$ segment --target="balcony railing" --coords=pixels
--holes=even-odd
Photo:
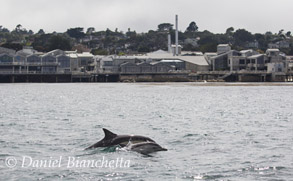
[[[0,62],[0,65],[13,65],[28,66],[57,66],[60,64],[56,62]]]
[[[2,74],[3,76],[3,74],[7,75],[11,75],[24,74],[61,74],[59,73],[66,74],[71,74],[67,72],[66,72],[62,73],[64,72],[59,72],[55,71],[57,72],[51,71],[53,72],[47,71],[42,72],[40,71],[27,71],[25,70],[21,71],[15,70],[17,71],[5,70],[0,70],[0,75]]]

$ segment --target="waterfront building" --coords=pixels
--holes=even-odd
[[[4,73],[5,72],[10,72],[12,73],[14,69],[13,60],[14,59],[13,55],[11,55],[7,53],[3,53],[1,54],[0,55],[0,72]]]
[[[218,55],[221,54],[231,51],[231,46],[227,44],[219,44],[217,47],[217,53]]]
[[[152,69],[157,73],[166,73],[175,71],[175,67],[161,62],[152,62],[154,63],[150,63],[152,64],[154,68]]]
[[[41,57],[35,54],[33,54],[26,57],[26,59],[27,71],[31,73],[41,73],[42,69],[42,66]]]
[[[48,54],[46,55],[44,55],[40,58],[42,58],[42,73],[56,73],[57,71],[57,65],[58,65],[56,61],[56,57]]]
[[[264,54],[258,54],[250,56],[245,59],[243,59],[240,61],[240,65],[244,67],[241,67],[241,69],[243,69],[252,71],[256,70],[254,71],[265,71],[266,67],[265,65],[266,57]]]
[[[95,65],[93,59],[93,55],[88,52],[79,54],[75,51],[63,51],[58,49],[45,53],[38,52],[31,47],[25,47],[21,50],[16,52],[12,50],[0,47],[0,53],[0,69],[1,72],[22,73],[32,74],[46,73],[66,73],[75,71],[80,73],[82,70],[87,71],[91,71],[95,69]]]
[[[146,74],[163,73],[167,73],[171,72],[175,70],[174,66],[171,66],[161,62],[154,62],[148,63],[144,62],[135,64],[133,63],[127,62],[120,65],[120,70],[122,74]]]
[[[172,66],[176,69],[174,70],[185,70],[186,68],[185,62],[181,60],[175,59],[166,59],[159,61],[159,62],[166,65]]]
[[[223,53],[223,51],[220,51],[220,54],[211,58],[212,68],[213,71],[226,71],[232,69],[232,70],[236,68],[237,60],[240,61],[241,58],[243,58],[240,52],[235,50],[231,50]]]
[[[175,69],[180,70],[180,71],[185,70],[193,72],[202,71],[207,71],[210,69],[210,65],[208,64],[207,59],[206,57],[201,55],[199,56],[184,55],[174,56],[171,54],[167,52],[161,51],[156,51],[158,52],[153,52],[146,55],[148,58],[152,60],[152,62],[160,62],[165,63],[170,65],[171,64],[175,65]],[[177,63],[174,64],[174,62],[174,61]],[[166,60],[166,62],[163,61]],[[176,66],[177,64],[177,68]]]
[[[66,55],[69,56],[71,65],[70,64],[71,70],[72,72],[76,72],[80,71],[80,68],[78,62],[78,57],[76,51],[72,52],[73,51],[68,52],[70,51],[66,51]]]
[[[71,61],[69,56],[65,55],[59,55],[55,58],[57,58],[58,66],[58,72],[61,73],[66,73],[71,72],[71,64],[70,60]]]
[[[128,62],[126,62],[120,65],[120,72],[123,74],[129,74],[136,73],[140,73],[140,69],[136,64]]]
[[[0,54],[6,54],[13,55],[17,52],[14,50],[2,47],[0,47]]]
[[[267,61],[266,59],[267,72],[271,73],[272,72],[285,72],[286,70],[287,63],[286,60],[286,55],[283,53],[278,49],[269,49],[266,51]]]
[[[118,71],[118,67],[115,67],[113,64],[113,58],[110,56],[106,57],[101,58],[100,63],[100,72],[107,73],[117,73]]]
[[[85,52],[81,53],[77,53],[76,56],[77,54],[78,63],[78,67],[79,67],[85,71],[93,71],[94,69],[94,61],[93,57],[95,57],[89,52]]]
[[[259,54],[258,52],[251,50],[243,50],[239,52],[240,51],[231,50],[213,57],[211,57],[211,62],[212,70],[215,71],[238,71],[242,70],[249,71],[262,71],[271,73],[272,72],[284,72],[286,69],[286,56],[278,49],[268,49],[265,54]]]
[[[287,64],[286,62],[287,66],[287,72],[293,73],[293,56],[286,56],[286,58]]]

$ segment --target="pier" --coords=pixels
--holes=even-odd
[[[199,81],[220,82],[293,82],[293,72],[283,73],[284,72],[275,73],[271,73],[260,71],[256,72],[246,71],[236,71],[232,72],[226,71],[211,71],[192,73],[136,73],[132,74],[120,73],[74,73],[70,72],[64,73],[44,73],[32,71],[30,72],[0,72],[0,83],[60,83],[83,82],[195,82]]]

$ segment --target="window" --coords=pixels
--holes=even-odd
[[[60,67],[63,68],[70,68],[70,59],[68,57],[64,56],[60,57],[58,57],[58,62]]]
[[[113,66],[113,62],[111,61],[104,61],[104,66]],[[85,64],[86,66],[86,63]]]
[[[245,60],[244,59],[240,59],[239,62],[241,64],[245,64]]]
[[[13,58],[9,56],[5,55],[0,57],[0,62],[3,63],[12,63],[13,62]]]

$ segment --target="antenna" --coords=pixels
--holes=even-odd
[[[179,52],[178,51],[178,16],[177,14],[175,18],[176,24],[176,32],[175,36],[176,46],[176,51],[175,55],[178,56]]]

